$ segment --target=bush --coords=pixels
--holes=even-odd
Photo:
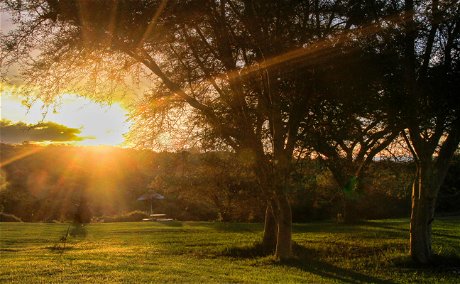
[[[144,212],[140,211],[136,210],[138,211],[134,211],[121,215],[111,216],[107,216],[103,218],[105,223],[106,222],[134,222],[141,221],[145,218],[149,218],[149,215]]]
[[[23,222],[20,218],[12,214],[2,213],[0,213],[0,222]]]

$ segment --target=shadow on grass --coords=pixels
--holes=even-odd
[[[395,231],[404,233],[409,231],[405,228],[399,228],[397,224],[404,222],[394,223],[388,222],[388,223],[360,220],[352,223],[342,223],[338,224],[334,222],[317,222],[297,224],[293,224],[293,232],[296,233],[352,233],[356,232],[361,233],[363,232],[363,226],[368,227],[372,227],[382,232],[394,233]]]
[[[17,249],[4,248],[0,248],[0,252],[18,252],[21,250]]]
[[[305,272],[311,273],[334,281],[338,281],[344,283],[395,283],[390,281],[377,278],[353,271],[337,267],[328,263],[314,259],[316,252],[294,243],[293,246],[295,257],[286,261],[275,261],[274,264],[276,265],[294,267]],[[251,246],[226,248],[221,255],[236,258],[252,258],[269,256],[274,254],[273,250],[263,246],[261,243],[255,243]]]
[[[86,238],[88,231],[86,227],[86,225],[77,223],[75,224],[73,224],[65,237],[66,238],[67,238],[69,234],[70,236],[75,237]]]
[[[191,227],[202,227],[212,229],[217,231],[230,232],[260,232],[263,228],[263,224],[259,223],[240,223],[218,222],[210,222],[206,223],[202,222],[191,222],[186,224]]]
[[[442,272],[440,273],[449,272],[456,272],[460,273],[460,257],[456,255],[452,254],[448,255],[434,255],[431,263],[427,264],[418,264],[412,260],[410,256],[405,256],[393,259],[393,265],[397,267],[402,268],[418,270],[418,269],[437,273]]]
[[[460,241],[460,237],[452,235],[445,234],[441,233],[433,232],[432,235],[437,236],[443,237],[449,239],[456,241]]]
[[[171,221],[154,221],[161,225],[169,227],[183,227],[183,223],[179,221],[174,221],[175,220]]]
[[[295,255],[293,259],[278,262],[278,265],[286,265],[291,267],[295,267],[303,271],[318,275],[332,280],[344,283],[394,283],[394,282],[377,278],[351,270],[338,267],[326,262],[315,259],[316,251],[294,243],[293,248]]]
[[[380,228],[386,231],[386,233],[391,233],[393,236],[393,233],[398,233],[399,236],[407,236],[409,233],[409,227],[403,228],[397,227],[392,225],[392,223],[379,222],[379,223],[374,222],[370,222],[366,224],[373,227]],[[460,241],[460,237],[458,236],[442,233],[436,232],[436,230],[432,232],[432,235],[436,237],[441,237],[454,241]]]
[[[253,245],[240,247],[228,247],[223,250],[222,255],[224,256],[238,258],[248,258],[263,257],[267,256],[272,255],[274,254],[274,250],[271,248],[265,246],[261,243],[256,241]]]
[[[45,247],[52,252],[54,252],[62,254],[63,252],[73,250],[73,247],[69,246],[63,247],[65,246],[59,245],[53,245],[55,246],[51,246]]]

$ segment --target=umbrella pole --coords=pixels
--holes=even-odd
[[[153,199],[151,199],[150,206],[150,215],[154,214],[153,213],[153,208],[152,210],[153,204]]]

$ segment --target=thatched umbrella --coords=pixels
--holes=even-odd
[[[152,214],[153,210],[153,199],[162,200],[166,198],[162,195],[152,190],[151,190],[140,196],[137,200],[139,201],[150,200],[150,214]]]

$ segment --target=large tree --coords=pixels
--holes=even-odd
[[[16,28],[4,40],[4,47],[14,62],[27,66],[24,75],[50,95],[65,91],[71,86],[74,90],[94,86],[93,92],[113,86],[115,92],[118,85],[109,82],[122,82],[124,74],[132,74],[135,69],[141,86],[150,85],[149,106],[155,110],[151,126],[162,126],[172,121],[161,115],[167,113],[186,113],[188,122],[197,129],[207,143],[224,145],[241,154],[253,165],[268,206],[264,241],[276,240],[276,257],[282,259],[291,257],[291,211],[288,199],[288,192],[293,154],[301,151],[305,122],[309,117],[308,103],[315,94],[315,68],[324,62],[334,60],[335,56],[347,51],[346,41],[348,34],[341,31],[354,27],[346,17],[347,6],[334,1],[191,1],[49,1],[6,1],[6,8],[16,13]]]
[[[447,1],[420,1],[406,0],[404,1],[364,1],[353,6],[362,6],[359,18],[379,28],[374,29],[374,36],[368,37],[361,44],[369,46],[366,50],[378,55],[374,63],[380,62],[383,69],[380,80],[375,81],[375,77],[364,80],[376,89],[378,94],[385,102],[394,104],[390,108],[370,107],[371,121],[364,115],[357,121],[361,123],[369,121],[368,125],[381,124],[376,133],[392,138],[402,128],[402,136],[406,141],[416,165],[412,196],[410,239],[410,253],[414,261],[421,263],[431,262],[433,254],[431,246],[431,228],[434,218],[436,199],[449,167],[450,162],[460,142],[460,64],[460,2],[455,0]],[[340,153],[346,158],[364,156],[359,154],[366,146],[360,148],[355,155],[347,154],[349,146],[360,144],[360,138],[342,146],[343,137],[367,137],[370,133],[360,134],[356,136],[345,130],[340,134],[341,128],[347,129],[346,122],[343,127],[324,128],[329,139],[318,139],[323,146],[338,162],[331,161],[331,169],[338,168],[336,176],[340,177],[341,164]],[[358,159],[354,167],[348,167],[352,173],[359,172],[362,164]],[[332,112],[327,111],[328,115],[338,113],[333,107]],[[350,184],[346,174],[343,182]],[[353,116],[345,115],[346,119],[352,120]],[[347,108],[339,108],[342,113]],[[345,165],[354,165],[348,161]],[[371,119],[377,115],[377,120]],[[367,100],[373,96],[366,96]],[[388,131],[381,131],[388,127]]]
[[[451,160],[460,142],[460,16],[459,1],[441,1],[435,0],[418,2],[411,0],[405,0],[401,7],[402,12],[401,17],[405,18],[400,43],[402,70],[401,82],[404,82],[403,99],[405,110],[402,117],[406,123],[406,130],[404,134],[416,164],[416,174],[413,186],[412,197],[410,240],[411,257],[419,263],[426,263],[432,260],[431,235],[431,228],[434,216],[437,195],[446,175]]]

